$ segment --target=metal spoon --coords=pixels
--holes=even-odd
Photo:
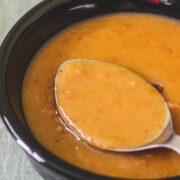
[[[151,142],[139,147],[130,149],[113,149],[103,148],[103,150],[119,152],[135,152],[140,151],[157,148],[166,148],[171,149],[175,151],[179,154],[180,154],[180,136],[177,135],[174,131],[173,127],[171,114],[167,104],[165,100],[164,101],[165,105],[166,103],[167,109],[166,107],[167,113],[167,118],[168,120],[165,127],[159,134],[159,136],[155,137]],[[55,80],[55,93],[56,105],[59,106],[58,104],[57,97],[57,93],[56,89],[57,79],[58,73],[59,73],[61,69],[61,64],[57,72]],[[62,119],[63,123],[74,135],[80,139],[76,134]],[[73,60],[67,60],[70,61],[75,61]],[[158,94],[161,96],[162,96],[160,93]],[[92,145],[93,147],[93,144],[89,144]],[[65,64],[67,62],[66,60]],[[62,113],[61,111],[60,114]],[[88,141],[87,143],[89,143]]]

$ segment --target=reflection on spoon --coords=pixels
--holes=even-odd
[[[77,136],[84,141],[98,148],[111,151],[126,152],[130,152],[159,147],[164,147],[172,149],[180,153],[180,138],[174,132],[172,126],[171,114],[164,99],[156,89],[141,76],[124,67],[109,63],[93,60],[84,60],[78,59],[76,60],[70,60],[65,62],[60,66],[55,79],[55,92],[57,108],[66,126]]]

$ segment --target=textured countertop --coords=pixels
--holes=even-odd
[[[0,118],[0,180],[43,180],[33,168],[29,162],[25,154],[16,143],[7,130]],[[32,7],[41,1],[42,0],[0,0],[0,45],[3,40],[5,36],[10,29],[19,18]]]

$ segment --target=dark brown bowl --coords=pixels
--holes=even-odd
[[[178,9],[174,9],[161,6],[146,6],[139,3],[136,4],[136,1],[122,0],[46,0],[35,7],[20,19],[7,35],[0,49],[0,112],[3,120],[9,131],[16,141],[27,154],[33,165],[40,174],[46,179],[59,180],[57,179],[100,180],[104,180],[117,179],[92,173],[71,165],[49,152],[37,142],[28,129],[23,113],[21,101],[21,90],[24,74],[29,63],[34,55],[45,42],[55,34],[70,25],[77,22],[92,17],[117,12],[140,12],[160,14],[180,19],[180,14]],[[180,179],[180,177],[175,177],[172,179]]]

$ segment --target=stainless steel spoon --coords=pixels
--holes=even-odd
[[[167,109],[167,118],[168,120],[165,127],[159,134],[159,136],[155,137],[151,142],[139,147],[130,149],[109,149],[107,148],[102,150],[121,152],[135,152],[140,151],[157,148],[166,148],[171,149],[175,151],[179,154],[180,154],[180,136],[177,135],[174,131],[173,127],[171,114],[167,104],[165,100],[164,101],[165,105],[166,103]],[[58,104],[57,97],[56,87],[57,81],[56,81],[58,74],[59,73],[61,69],[61,64],[56,75],[55,82],[55,93],[56,105],[59,106]],[[67,124],[66,124],[64,120],[63,123],[76,137],[78,137],[73,130],[69,128]],[[73,60],[67,60],[70,61],[75,61]],[[160,93],[158,94],[161,96],[162,96]],[[93,144],[89,144],[92,145],[93,147]],[[65,64],[67,62],[66,60]],[[79,137],[78,139],[80,139]]]

